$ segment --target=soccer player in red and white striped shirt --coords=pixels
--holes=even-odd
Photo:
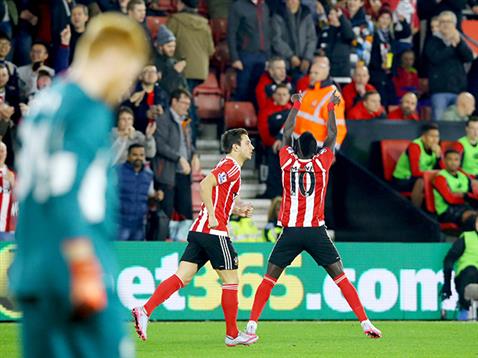
[[[0,142],[0,242],[3,239],[12,239],[12,232],[15,231],[16,211],[16,200],[13,191],[15,184],[15,173],[9,169],[5,163],[7,155],[7,146],[2,142]]]
[[[201,183],[200,188],[200,194],[203,202],[199,216],[193,224],[188,236],[188,245],[185,250],[176,273],[161,283],[143,307],[134,308],[132,312],[135,322],[136,330],[141,339],[146,340],[148,320],[154,309],[162,303],[175,292],[189,283],[200,268],[209,261],[218,274],[223,283],[222,288],[222,298],[221,302],[226,322],[226,333],[225,344],[229,346],[244,345],[249,345],[256,342],[258,338],[255,334],[251,335],[239,331],[237,327],[238,299],[238,257],[229,237],[227,226],[231,213],[247,217],[252,216],[252,208],[249,204],[233,203],[239,193],[241,182],[241,168],[244,162],[251,159],[254,148],[245,129],[233,129],[225,132],[221,139],[223,149],[227,154]]]
[[[290,146],[292,142],[292,135],[295,125],[295,117],[300,107],[302,95],[293,95],[294,106],[291,110],[284,126],[283,146],[279,153],[282,174],[283,192],[281,208],[278,222],[283,228],[283,232],[277,241],[269,258],[267,273],[257,289],[249,321],[246,328],[246,333],[255,335],[259,318],[269,298],[273,288],[284,269],[300,254],[304,251],[310,254],[317,264],[323,266],[341,290],[343,295],[358,318],[365,334],[373,338],[381,338],[381,332],[369,321],[355,289],[346,276],[343,270],[343,265],[338,252],[327,234],[324,218],[324,207],[329,171],[334,158],[333,152],[336,142],[337,131],[334,107],[342,100],[334,93],[328,105],[327,137],[321,150],[317,151],[317,141],[311,132],[305,132],[294,142],[294,147]]]

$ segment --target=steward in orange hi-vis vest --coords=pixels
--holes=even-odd
[[[310,131],[316,139],[319,145],[322,145],[327,135],[327,124],[328,118],[327,105],[331,99],[334,90],[341,99],[339,104],[335,106],[335,113],[338,131],[337,138],[336,147],[340,147],[346,135],[347,131],[345,121],[345,103],[338,89],[335,85],[332,80],[328,79],[323,81],[319,81],[305,91],[299,111],[296,117],[296,124],[294,134],[297,137],[306,131]]]

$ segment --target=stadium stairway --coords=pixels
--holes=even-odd
[[[244,201],[251,202],[254,207],[254,214],[253,219],[259,229],[263,229],[267,222],[267,215],[270,204],[270,200],[266,199],[254,199],[257,195],[262,194],[265,190],[265,184],[259,182],[258,171],[254,169],[254,158],[245,163],[242,169],[242,181],[240,197]],[[220,145],[216,135],[216,125],[211,123],[206,124],[202,122],[201,127],[201,132],[196,144],[200,158],[202,174],[207,175],[224,155],[220,153]]]

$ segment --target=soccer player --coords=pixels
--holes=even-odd
[[[374,338],[381,338],[381,332],[369,321],[355,289],[346,276],[343,270],[343,265],[335,246],[328,236],[324,220],[324,209],[329,170],[334,158],[333,151],[336,143],[337,129],[334,108],[341,100],[334,92],[332,98],[327,107],[329,118],[327,122],[327,137],[321,150],[317,151],[317,141],[311,132],[305,132],[294,142],[294,147],[290,147],[295,124],[295,117],[301,105],[302,95],[293,94],[294,105],[284,126],[283,143],[279,153],[282,172],[283,194],[278,223],[283,227],[283,231],[274,248],[269,258],[267,273],[257,289],[249,321],[245,332],[252,335],[256,333],[257,323],[274,286],[284,269],[300,254],[304,251],[310,254],[317,264],[323,266],[341,290],[343,295],[358,318],[365,334]]]
[[[225,342],[226,346],[247,345],[255,343],[258,338],[255,334],[251,335],[238,331],[237,325],[238,301],[238,256],[228,236],[227,224],[231,213],[244,217],[251,217],[253,208],[249,205],[244,203],[237,203],[234,207],[234,201],[239,192],[241,184],[241,168],[244,162],[251,159],[254,148],[245,129],[230,129],[223,134],[221,140],[222,148],[227,154],[200,184],[200,195],[203,202],[199,215],[191,227],[188,237],[188,244],[179,263],[179,267],[176,273],[161,283],[144,306],[133,308],[132,313],[134,318],[136,331],[142,340],[147,340],[147,326],[149,319],[155,308],[161,304],[175,292],[187,285],[202,266],[209,261],[218,274],[222,282],[222,298],[221,302],[226,322],[226,333]]]
[[[140,25],[122,15],[110,13],[95,17],[79,41],[71,69],[67,76],[36,96],[28,117],[24,121],[20,130],[22,146],[18,164],[19,181],[17,193],[20,200],[20,213],[16,235],[18,250],[11,271],[12,289],[23,312],[22,336],[24,357],[126,357],[134,354],[132,345],[123,331],[119,304],[113,291],[115,260],[109,241],[116,238],[117,190],[111,182],[113,173],[110,134],[114,119],[112,109],[124,96],[146,62],[149,46]]]

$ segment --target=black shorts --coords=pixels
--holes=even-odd
[[[415,177],[412,177],[408,179],[398,179],[394,177],[392,177],[392,179],[391,184],[394,189],[400,192],[410,192],[412,191],[416,181],[419,178]]]
[[[325,267],[340,260],[340,256],[335,246],[329,237],[327,233],[325,225],[318,227],[300,227],[284,228],[280,237],[276,243],[269,258],[269,262],[279,267],[284,268],[290,265],[293,260],[304,250],[320,265]]]
[[[233,246],[229,237],[206,234],[200,232],[190,231],[188,235],[188,244],[182,256],[181,261],[196,263],[199,268],[206,264],[210,260],[213,268],[217,270],[236,270],[238,267],[238,256]]]
[[[474,211],[474,210],[470,205],[466,204],[462,204],[460,205],[449,205],[446,211],[443,213],[438,217],[440,223],[441,222],[451,222],[460,225],[463,223],[462,218],[464,212],[467,211]]]

